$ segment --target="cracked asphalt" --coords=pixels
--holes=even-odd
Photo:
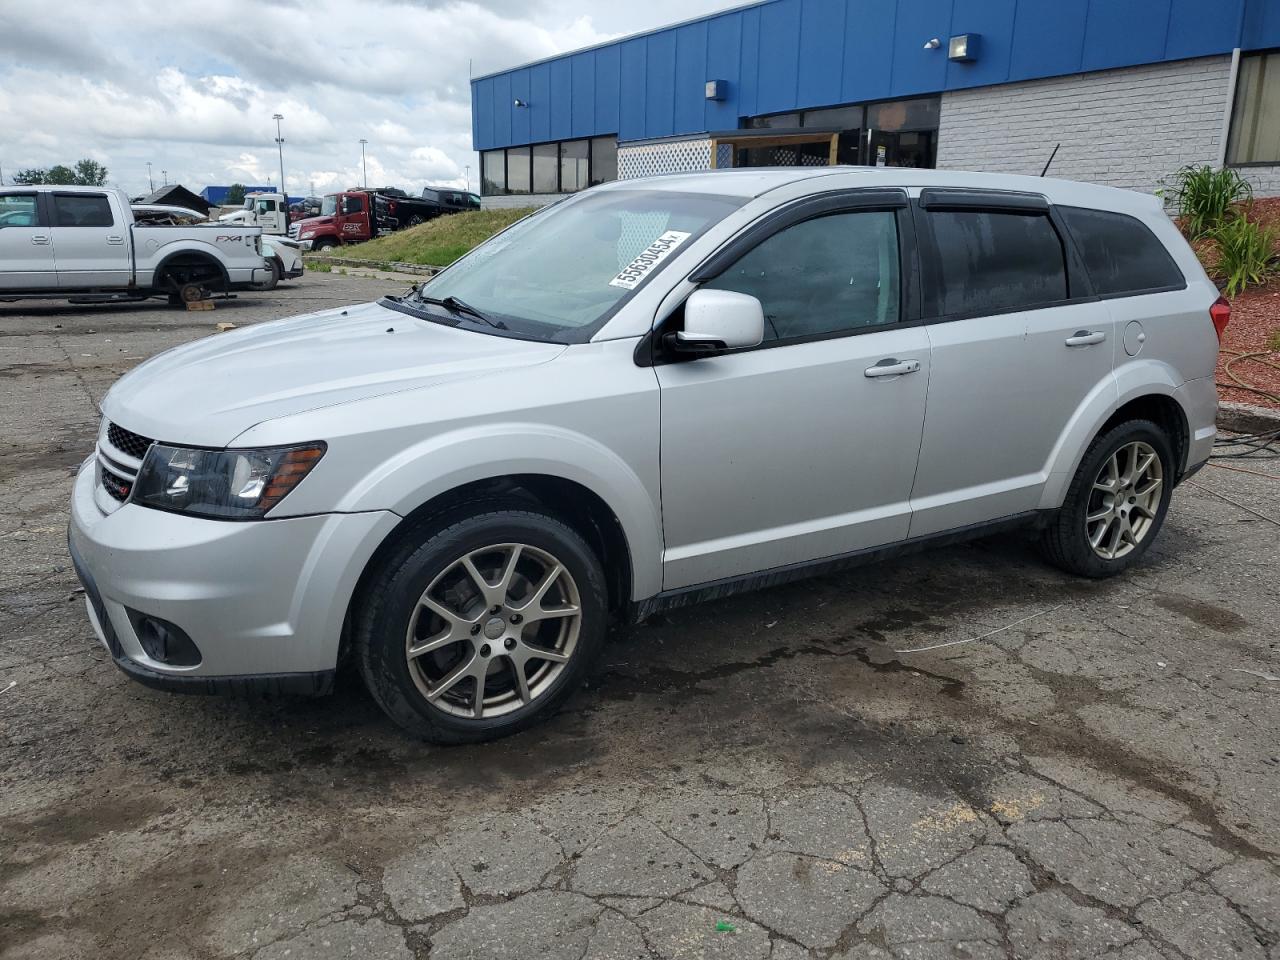
[[[994,538],[670,614],[614,633],[596,675],[547,726],[489,746],[443,749],[411,741],[385,720],[350,674],[330,699],[257,702],[182,697],[149,691],[123,679],[94,640],[64,547],[70,471],[91,449],[99,398],[119,375],[152,352],[211,333],[216,322],[244,324],[377,296],[398,282],[313,273],[273,294],[248,294],[209,313],[179,313],[162,306],[87,308],[31,303],[0,305],[0,954],[3,958],[227,958],[773,958],[1059,958],[1280,960],[1280,506],[1280,461],[1223,461],[1178,489],[1162,536],[1144,566],[1105,584],[1074,580],[1044,565],[1021,537]]]

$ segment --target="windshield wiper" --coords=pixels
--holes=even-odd
[[[429,297],[419,294],[419,300],[424,303],[439,305],[453,312],[471,316],[497,329],[506,330],[507,326],[501,321],[490,317],[478,309],[452,295],[442,298]]]

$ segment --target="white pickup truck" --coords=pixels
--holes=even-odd
[[[167,295],[172,303],[191,302],[216,292],[250,288],[267,280],[272,274],[262,255],[261,227],[236,225],[161,226],[135,223],[127,196],[122,191],[95,187],[59,186],[0,187],[0,300],[47,298],[91,302],[139,299]]]

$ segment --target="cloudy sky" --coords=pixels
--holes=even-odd
[[[464,184],[468,164],[473,189],[479,177],[471,147],[468,77],[736,5],[741,0],[654,0],[626,5],[606,0],[133,0],[56,0],[46,3],[0,0],[0,166],[6,183],[16,170],[94,158],[110,170],[109,182],[136,194],[147,190],[149,160],[157,187],[163,174],[198,191],[208,184],[279,182],[273,113],[283,113],[285,174],[289,194],[323,193],[360,181],[360,138],[367,139],[368,183],[416,189],[427,184]]]

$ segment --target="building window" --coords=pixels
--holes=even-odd
[[[862,105],[854,105],[746,118],[741,126],[752,129],[803,130],[829,130],[838,132],[837,162],[843,164],[933,168],[936,164],[936,150],[940,111],[940,97],[932,96]],[[805,148],[747,148],[737,151],[736,166],[771,165],[818,165],[826,163],[826,146]]]
[[[560,192],[558,173],[558,145],[554,143],[537,145],[532,148],[533,154],[533,183],[532,192],[537,193],[555,193]]]
[[[531,167],[531,147],[519,147],[507,149],[507,192],[511,194],[529,194],[532,188]]]
[[[590,184],[595,185],[617,179],[617,137],[598,137],[591,140],[591,161]]]
[[[1227,161],[1231,165],[1280,164],[1280,50],[1241,56],[1231,124]]]
[[[579,140],[547,143],[482,152],[482,194],[486,196],[513,194],[547,194],[576,192],[589,186],[617,179],[617,142],[616,135]]]
[[[493,150],[482,153],[482,194],[487,195],[498,195],[506,193],[505,152],[501,150]]]
[[[589,142],[584,140],[559,143],[561,192],[574,192],[584,189],[590,185],[589,174]]]

